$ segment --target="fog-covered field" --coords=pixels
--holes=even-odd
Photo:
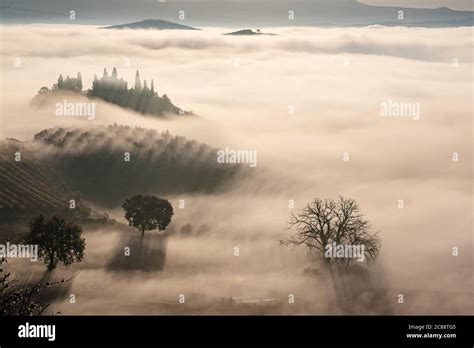
[[[28,140],[43,129],[59,126],[90,127],[113,124],[138,126],[185,136],[216,148],[256,149],[259,163],[225,190],[215,193],[167,194],[176,211],[169,229],[176,231],[162,241],[155,232],[146,233],[145,240],[149,250],[160,249],[161,271],[145,265],[155,261],[153,254],[141,270],[118,270],[112,266],[124,246],[137,245],[138,232],[119,224],[85,229],[86,248],[84,261],[67,269],[61,266],[50,276],[59,278],[81,272],[67,284],[64,297],[53,302],[48,310],[71,314],[250,313],[344,313],[328,276],[304,273],[306,268],[318,268],[303,247],[280,246],[280,240],[291,234],[286,225],[291,212],[301,210],[313,197],[334,198],[339,195],[354,198],[382,240],[381,256],[370,269],[370,280],[344,279],[347,287],[361,288],[352,302],[352,313],[453,314],[472,314],[472,186],[473,44],[471,28],[430,29],[370,27],[341,29],[265,28],[261,30],[278,35],[250,37],[223,36],[226,28],[210,28],[200,31],[104,30],[86,26],[27,25],[2,27],[1,92],[1,137]],[[52,107],[33,107],[29,103],[40,87],[54,84],[59,74],[74,76],[80,71],[85,89],[90,88],[95,73],[100,77],[105,66],[110,73],[113,67],[132,86],[137,69],[143,79],[154,80],[156,92],[169,95],[174,104],[200,116],[195,119],[160,120],[144,116],[98,100],[95,120],[58,118]],[[381,116],[381,103],[416,103],[420,108],[417,116]],[[41,276],[47,268],[41,263],[11,262],[17,273]],[[115,208],[102,207],[96,202],[94,207],[125,223],[119,201]],[[188,223],[193,228],[190,237],[178,232]],[[67,294],[76,294],[76,304],[69,303]],[[397,303],[399,293],[404,295],[404,304]],[[295,304],[288,303],[289,295],[295,295]],[[243,303],[246,299],[271,301]],[[459,256],[453,256],[453,247],[459,248]],[[184,293],[186,300],[182,305],[178,300]],[[184,209],[179,208],[179,200],[185,200]],[[295,201],[294,209],[289,208],[289,201]]]

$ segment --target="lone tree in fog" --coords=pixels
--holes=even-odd
[[[145,230],[152,230],[157,228],[161,231],[165,230],[168,225],[171,221],[173,214],[173,210],[172,206],[168,200],[159,198],[151,195],[143,195],[139,194],[125,200],[124,204],[122,206],[125,212],[125,217],[128,221],[130,226],[137,228],[141,233],[143,238]]]
[[[81,238],[82,230],[80,226],[73,222],[69,222],[59,215],[55,215],[50,218],[46,218],[42,215],[38,215],[29,222],[30,231],[25,238],[25,243],[28,244],[38,245],[38,257],[43,259],[48,265],[48,270],[53,270],[60,261],[67,266],[75,262],[80,262],[83,258],[85,246],[85,240]]]
[[[359,211],[358,204],[352,199],[346,199],[340,196],[337,200],[327,199],[323,200],[318,198],[313,199],[300,213],[290,215],[289,228],[297,231],[293,236],[282,241],[281,244],[304,245],[313,253],[324,256],[325,252],[329,246],[338,245],[364,245],[364,257],[369,262],[373,262],[378,255],[380,247],[379,239],[376,233],[370,231],[370,224]],[[324,257],[325,265],[330,266],[331,260],[349,262],[351,258],[332,258]]]

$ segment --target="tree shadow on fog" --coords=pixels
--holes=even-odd
[[[342,265],[336,264],[332,264],[328,270],[335,293],[337,302],[341,310],[348,314],[393,314],[393,309],[383,282],[378,275],[370,271],[367,267],[357,264]]]
[[[142,236],[138,233],[124,233],[116,248],[116,252],[106,267],[107,270],[114,271],[143,270],[141,271],[163,271],[165,264],[168,238],[170,231],[164,234],[160,234],[151,232],[146,233]]]
[[[30,274],[28,278],[27,285],[31,287],[38,287],[39,295],[36,297],[39,304],[45,307],[50,307],[47,311],[54,313],[56,312],[55,308],[51,308],[51,304],[62,300],[68,300],[71,293],[70,289],[71,289],[74,279],[78,272],[74,274],[69,271],[58,269],[46,270],[39,278],[33,274]]]

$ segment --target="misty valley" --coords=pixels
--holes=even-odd
[[[2,103],[0,154],[0,313],[4,315],[154,315],[158,314],[355,315],[472,314],[472,27],[457,25],[445,29],[445,21],[464,20],[459,14],[434,10],[425,15],[408,9],[406,13],[432,24],[411,29],[420,22],[408,16],[410,26],[391,25],[390,13],[380,12],[381,21],[365,23],[362,16],[348,29],[345,17],[338,19],[339,26],[294,22],[284,25],[238,27],[163,20],[117,20],[104,23],[2,23]],[[299,7],[296,3],[295,22],[308,17]]]

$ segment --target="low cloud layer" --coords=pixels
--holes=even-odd
[[[470,55],[469,49],[472,45],[471,37],[467,28],[437,29],[408,28],[402,27],[389,28],[376,25],[365,28],[335,29],[305,28],[264,28],[261,32],[278,34],[273,36],[248,37],[236,36],[228,37],[221,35],[233,30],[226,28],[206,28],[200,31],[174,31],[158,32],[154,30],[115,30],[101,29],[93,26],[59,25],[11,25],[2,27],[4,51],[13,53],[19,57],[28,57],[43,58],[62,57],[123,55],[125,57],[152,57],[155,50],[175,49],[180,50],[198,50],[203,57],[212,52],[240,54],[261,52],[274,53],[344,54],[383,55],[419,60],[436,61],[444,61],[456,57],[461,60],[467,60]],[[46,37],[50,38],[49,45],[43,45],[41,40]],[[450,35],[450,40],[436,40],[441,36]],[[22,34],[16,35],[20,30]]]

